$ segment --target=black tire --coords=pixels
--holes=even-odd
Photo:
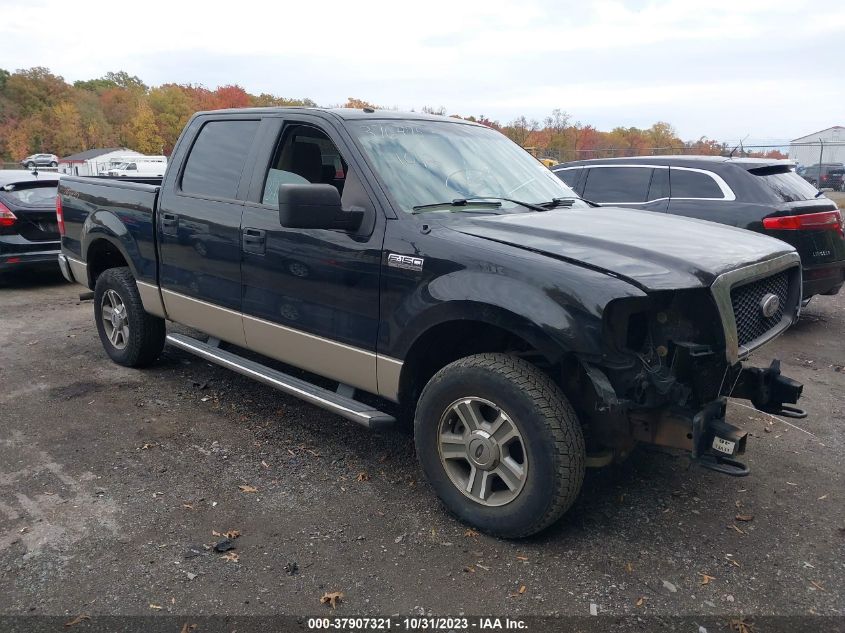
[[[447,508],[459,518],[487,533],[506,538],[521,538],[537,533],[554,523],[568,510],[579,494],[585,471],[585,445],[581,427],[573,409],[560,389],[547,375],[526,361],[506,354],[490,353],[471,356],[455,361],[438,372],[425,387],[419,399],[415,417],[415,442],[419,460],[428,480]],[[455,402],[468,397],[486,399],[507,414],[521,435],[527,466],[524,483],[514,499],[502,505],[485,505],[466,495],[451,478],[441,459],[439,446],[442,420]]]
[[[96,325],[103,347],[112,360],[118,364],[130,367],[143,367],[157,360],[164,346],[166,331],[164,319],[145,312],[134,278],[128,267],[120,267],[106,270],[98,277],[95,288],[94,307]],[[103,316],[104,306],[104,298],[109,291],[116,293],[125,308],[125,320],[129,333],[121,348],[111,341],[107,332]]]
[[[35,167],[35,163],[33,162],[29,162],[24,166],[28,169],[32,169]]]
[[[58,166],[58,163],[56,161],[52,161],[49,166],[54,168]]]

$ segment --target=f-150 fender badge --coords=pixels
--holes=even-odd
[[[388,253],[388,266],[403,269],[417,271],[422,271],[424,262],[424,258],[417,257],[392,253]]]

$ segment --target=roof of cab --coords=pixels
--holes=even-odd
[[[212,115],[229,114],[233,115],[266,114],[281,114],[287,112],[316,113],[329,113],[340,119],[349,120],[383,119],[402,120],[438,121],[460,123],[470,125],[481,125],[474,122],[452,117],[414,112],[405,112],[394,110],[379,109],[341,108],[324,108],[297,106],[280,106],[276,107],[264,107],[228,109],[199,112],[195,115]]]

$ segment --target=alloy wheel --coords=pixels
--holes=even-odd
[[[522,490],[527,479],[529,464],[525,443],[517,425],[505,411],[491,401],[477,397],[466,397],[453,402],[446,410],[439,423],[437,443],[441,463],[451,481],[464,495],[485,506],[502,506],[516,499]]]

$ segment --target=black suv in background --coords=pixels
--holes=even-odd
[[[805,300],[817,294],[837,294],[845,281],[845,237],[842,214],[834,203],[796,173],[791,163],[779,160],[702,156],[651,156],[589,160],[566,163],[553,167],[552,171],[584,198],[598,203],[667,213],[716,222],[767,234],[792,244],[801,255],[803,270],[803,296]]]
[[[812,185],[819,188],[830,188],[837,192],[843,190],[843,179],[845,179],[845,166],[841,163],[824,163],[811,165],[798,170],[799,175]]]
[[[53,267],[58,270],[59,234],[56,212],[56,201],[58,178],[55,173],[38,174],[20,170],[0,171],[0,273],[31,267]]]

